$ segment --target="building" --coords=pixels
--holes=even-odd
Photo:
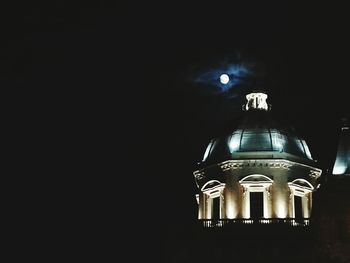
[[[264,92],[257,91],[246,95],[247,102],[243,107],[243,116],[238,125],[222,136],[211,140],[197,169],[193,172],[198,191],[196,197],[198,205],[198,217],[201,229],[194,232],[191,242],[194,251],[207,251],[203,253],[193,253],[188,257],[197,262],[217,262],[221,260],[234,261],[257,262],[262,259],[271,262],[350,262],[350,178],[349,170],[350,162],[349,125],[344,121],[339,131],[338,146],[333,169],[322,171],[312,156],[305,140],[296,134],[295,130],[287,124],[275,120],[271,113],[271,107],[267,102],[268,95]]]
[[[297,135],[294,129],[273,119],[271,115],[271,107],[267,102],[268,95],[261,91],[256,91],[246,95],[247,103],[243,106],[244,116],[239,125],[223,136],[211,140],[204,154],[203,159],[198,168],[194,173],[195,180],[199,190],[197,195],[198,209],[198,218],[206,227],[223,226],[229,224],[268,224],[272,223],[287,224],[294,226],[305,226],[309,225],[313,207],[314,194],[321,184],[321,177],[322,171],[312,156],[305,140]],[[343,125],[333,174],[349,175],[349,127]]]

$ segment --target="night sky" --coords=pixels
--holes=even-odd
[[[194,81],[200,75],[220,69],[231,63],[254,63],[260,76],[255,84],[267,90],[273,113],[279,118],[295,127],[297,133],[306,140],[314,157],[322,169],[331,169],[335,156],[340,120],[343,116],[349,116],[347,91],[349,53],[345,43],[338,22],[325,20],[321,13],[308,11],[304,14],[280,7],[285,11],[275,12],[248,8],[248,14],[239,14],[239,10],[232,10],[221,16],[213,10],[198,14],[191,20],[191,12],[183,20],[174,19],[177,24],[167,32],[159,28],[156,33],[155,47],[145,61],[153,66],[145,71],[151,80],[147,87],[153,91],[147,98],[146,105],[151,112],[152,126],[146,117],[147,127],[153,135],[148,147],[154,154],[148,157],[152,177],[151,181],[156,185],[155,198],[156,210],[155,219],[162,218],[167,214],[161,233],[166,236],[159,242],[166,245],[165,254],[169,259],[191,249],[191,225],[197,218],[197,207],[195,199],[196,188],[192,173],[195,169],[195,163],[201,160],[208,142],[213,137],[222,133],[223,128],[235,123],[235,119],[241,114],[240,107],[245,101],[244,95],[245,86],[235,87],[230,90],[229,94],[217,92],[212,82],[199,84]],[[163,197],[159,199],[160,191]]]
[[[54,123],[51,130],[58,150],[55,154],[64,163],[76,164],[86,170],[87,180],[92,183],[97,175],[99,183],[87,196],[87,200],[107,198],[108,205],[96,205],[103,216],[107,207],[113,207],[118,196],[115,192],[119,185],[130,185],[123,198],[124,216],[131,215],[135,219],[141,214],[149,220],[162,220],[158,231],[162,236],[193,222],[197,215],[195,196],[196,189],[192,173],[200,160],[210,139],[218,135],[241,114],[241,105],[245,103],[245,92],[252,88],[261,88],[267,91],[274,114],[292,125],[300,136],[306,139],[312,154],[323,170],[331,168],[335,154],[341,117],[349,117],[347,89],[349,85],[349,54],[344,17],[338,10],[319,6],[298,8],[280,4],[242,4],[234,3],[230,6],[214,6],[202,3],[198,6],[152,5],[146,2],[142,5],[98,4],[86,3],[74,6],[63,1],[57,1],[49,6],[31,7],[17,13],[22,19],[8,19],[8,45],[0,68],[6,73],[0,82],[6,87],[16,87],[21,107],[14,110],[25,120],[26,110],[36,106],[45,121]],[[220,71],[229,65],[252,65],[254,74],[227,92],[221,91],[212,79],[198,82],[198,77]],[[117,214],[107,212],[108,218],[118,218]],[[131,208],[131,204],[139,206],[140,211]],[[143,200],[137,197],[140,188]],[[136,239],[134,232],[131,244]]]

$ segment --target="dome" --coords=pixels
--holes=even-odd
[[[350,131],[349,126],[347,122],[347,119],[343,119],[343,127],[342,125],[339,141],[336,158],[335,161],[333,168],[332,174],[335,175],[350,175]]]
[[[273,119],[269,111],[259,110],[249,110],[245,115],[237,128],[233,129],[225,135],[217,138],[212,139],[207,147],[203,158],[202,163],[207,165],[233,159],[269,158],[284,159],[303,161],[308,163],[313,160],[306,142],[295,134],[294,129],[286,125],[282,125]]]

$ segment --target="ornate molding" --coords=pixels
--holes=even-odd
[[[233,169],[242,169],[245,167],[268,167],[274,169],[279,169],[290,170],[290,169],[294,164],[294,163],[287,160],[247,160],[245,161],[229,161],[218,164],[220,168],[221,168],[223,172]]]
[[[274,162],[269,162],[268,164],[270,168],[277,169],[275,168],[280,169],[290,170],[290,166],[291,167],[294,165],[288,162],[282,161],[275,162],[277,161],[272,161]]]
[[[313,178],[317,178],[316,179],[320,177],[321,175],[321,171],[319,170],[315,170],[311,169],[309,173],[309,176]]]
[[[222,171],[227,171],[231,169],[242,169],[243,167],[243,162],[230,162],[226,163],[220,164],[220,169],[221,167]]]
[[[205,172],[203,171],[197,171],[193,173],[196,180],[203,180],[201,179],[205,178]]]
[[[321,174],[322,170],[306,164],[289,160],[287,159],[246,159],[244,160],[229,160],[209,166],[201,170],[197,170],[199,171],[197,172],[202,171],[207,169],[211,169],[211,167],[215,167],[219,166],[223,171],[226,171],[230,169],[241,169],[245,167],[258,167],[281,168],[286,170],[290,170],[290,168],[296,166],[300,166],[305,167],[317,173]]]

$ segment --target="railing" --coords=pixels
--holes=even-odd
[[[260,219],[204,219],[198,220],[202,223],[204,227],[223,227],[229,225],[271,225],[269,224],[276,225],[287,225],[295,227],[302,227],[309,226],[310,224],[310,219],[306,218],[297,219],[293,218],[288,218],[284,219],[278,218],[272,218],[268,219],[262,218],[258,218]]]

